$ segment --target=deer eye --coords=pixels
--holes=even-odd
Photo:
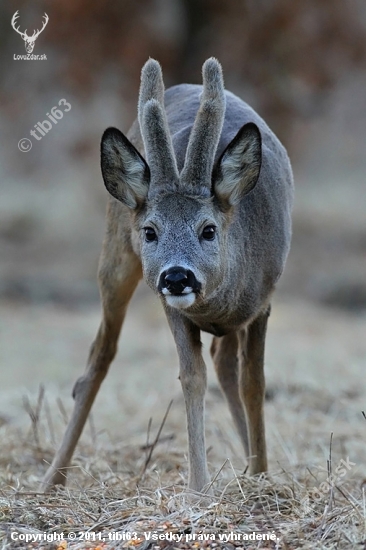
[[[207,225],[203,230],[202,235],[203,239],[208,240],[213,240],[215,236],[216,232],[216,227],[212,225]]]
[[[145,227],[144,229],[146,241],[151,242],[155,241],[158,238],[154,229],[150,227]]]

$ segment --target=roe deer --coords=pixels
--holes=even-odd
[[[105,185],[111,196],[108,204],[106,233],[98,274],[103,310],[102,322],[90,352],[87,370],[77,381],[73,391],[74,409],[61,445],[43,481],[43,488],[66,483],[66,470],[98,390],[116,353],[118,338],[129,301],[142,276],[161,299],[176,344],[180,366],[180,378],[186,406],[189,456],[189,489],[202,492],[210,480],[206,459],[204,425],[204,399],[206,387],[206,369],[201,353],[200,330],[214,335],[211,351],[219,382],[226,398],[247,457],[251,475],[267,470],[263,404],[265,388],[263,367],[265,336],[271,296],[284,267],[291,240],[291,212],[293,196],[293,180],[290,162],[283,146],[261,118],[247,104],[224,88],[221,66],[216,59],[210,57],[203,65],[203,86],[183,84],[164,90],[161,68],[157,61],[149,59],[142,70],[137,119],[126,137],[117,129],[111,127],[104,132],[101,143],[101,167]]]

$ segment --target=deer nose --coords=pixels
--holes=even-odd
[[[162,273],[160,277],[159,288],[164,294],[170,294],[177,295],[186,294],[192,292],[198,292],[201,286],[198,282],[193,272],[182,267],[177,266],[170,268]]]
[[[175,295],[182,294],[188,285],[188,275],[186,269],[172,269],[167,272],[164,278],[164,286],[170,293]]]

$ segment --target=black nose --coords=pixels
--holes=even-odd
[[[173,294],[181,294],[188,285],[188,278],[186,270],[177,270],[169,272],[165,275],[164,281],[165,287]]]
[[[168,290],[171,294],[175,295],[179,295],[183,293],[187,289],[192,289],[193,292],[198,292],[201,286],[198,282],[195,276],[192,271],[186,269],[181,267],[173,267],[162,273],[160,278],[159,285],[159,290],[161,291],[164,289]]]

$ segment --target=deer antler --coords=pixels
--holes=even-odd
[[[49,20],[49,18],[47,14],[45,12],[43,17],[45,18],[45,19],[43,23],[41,30],[34,31],[33,36],[32,34],[32,39],[34,39],[35,40],[44,29],[46,26]]]
[[[27,38],[26,30],[24,33],[22,32],[15,26],[17,18],[19,17],[19,10],[17,10],[13,16],[11,22],[11,24],[14,30],[21,35],[24,40],[25,38],[26,36]]]
[[[211,181],[211,176],[214,160],[222,129],[225,115],[226,102],[221,64],[214,58],[209,58],[204,64],[202,69],[203,77],[203,92],[201,96],[200,105],[190,136],[186,152],[186,157],[183,169],[181,173],[181,180],[185,186],[189,185],[194,182],[203,186],[209,186]]]

